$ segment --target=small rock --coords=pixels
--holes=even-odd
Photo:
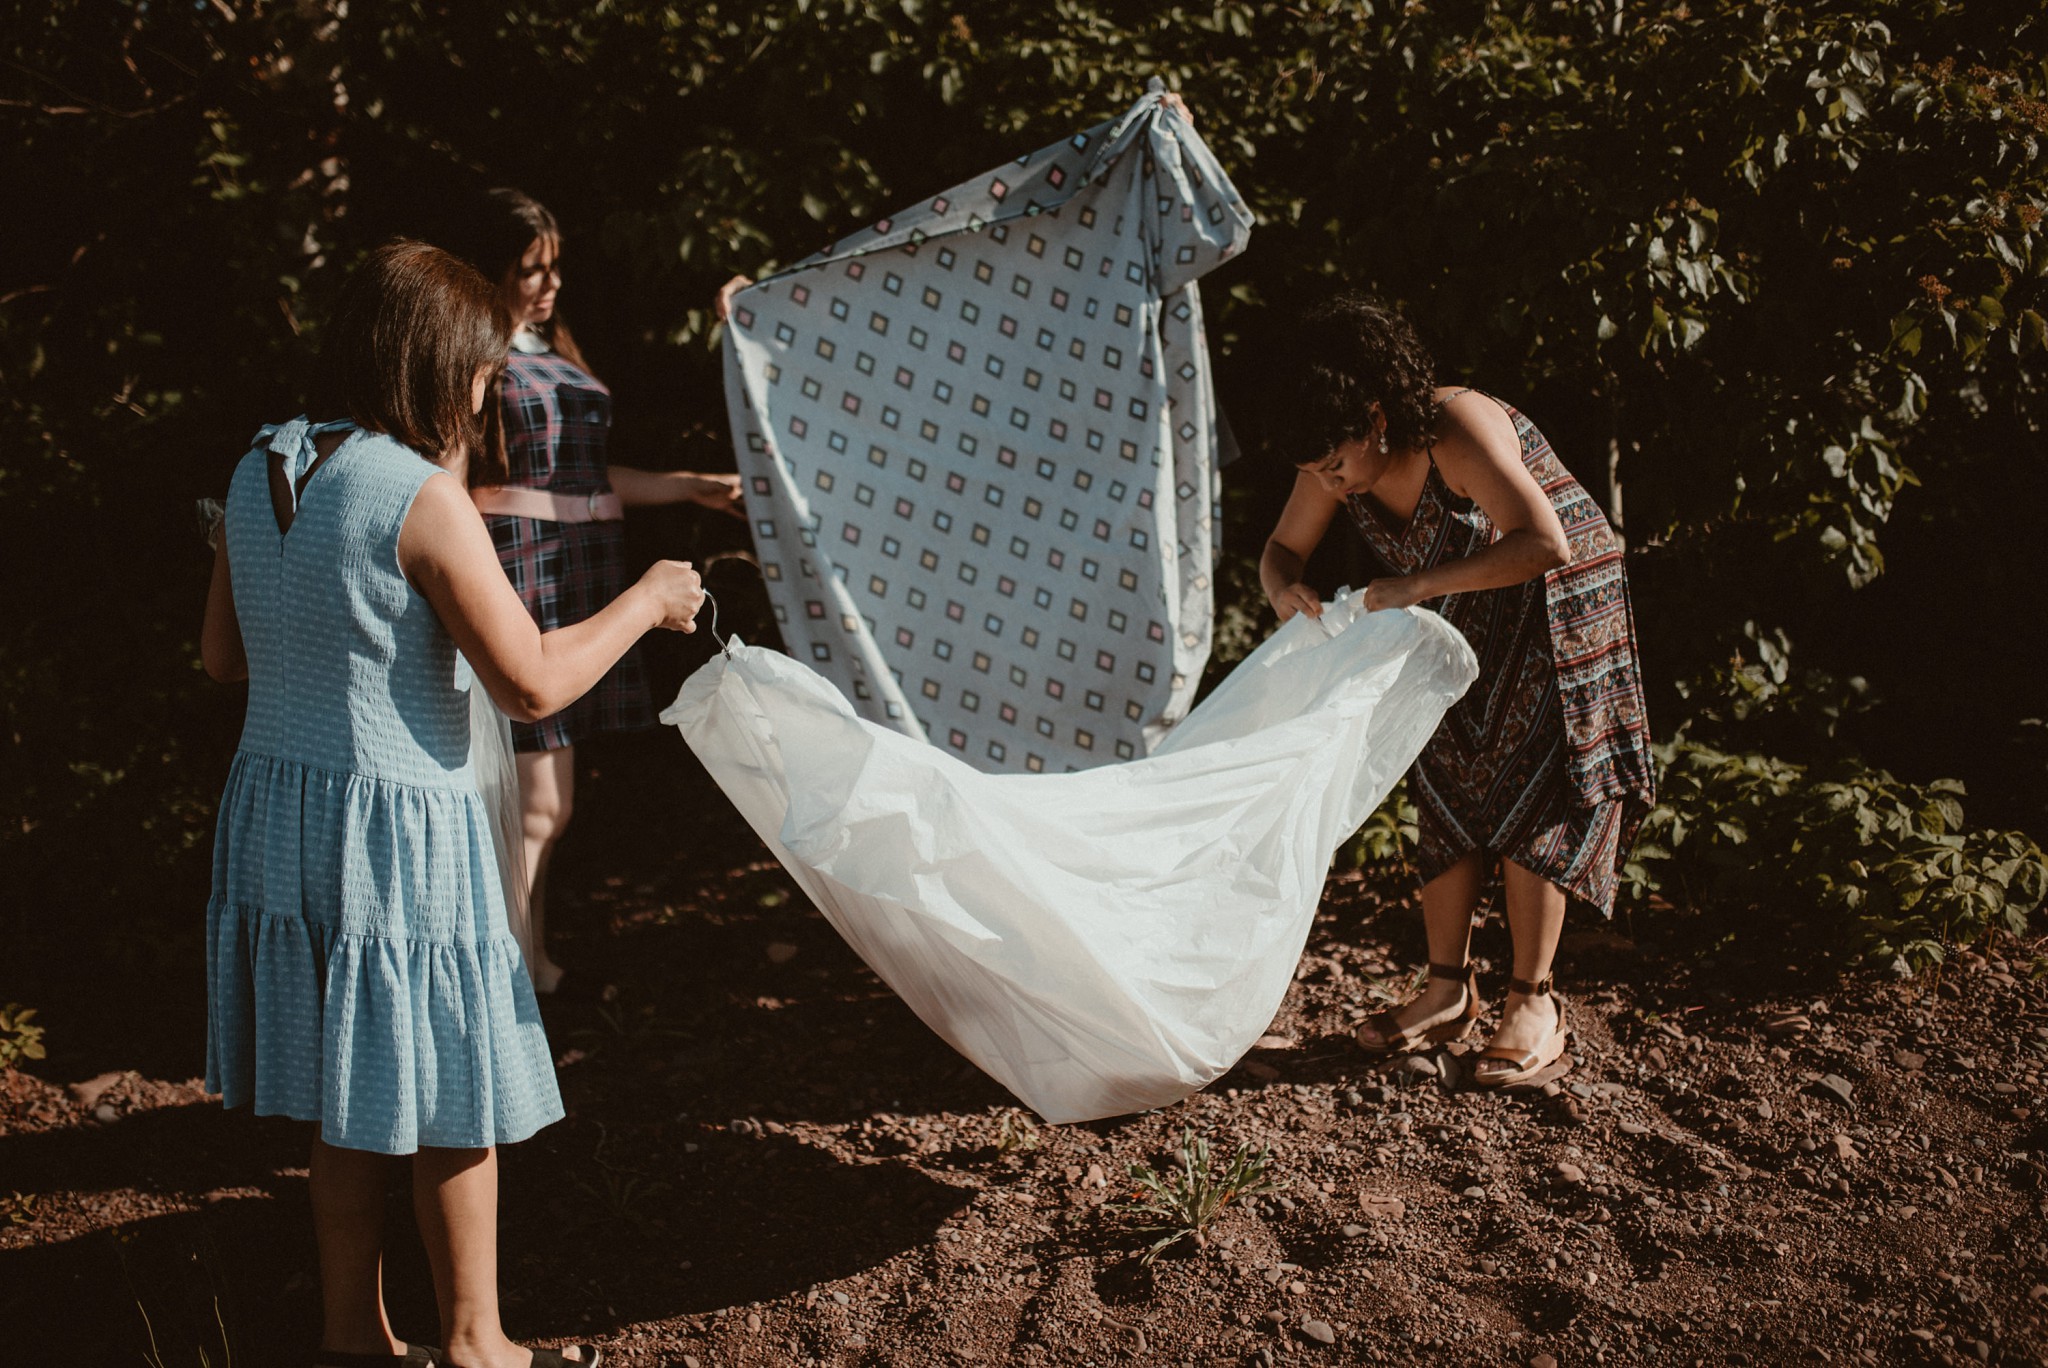
[[[1915,1072],[1922,1070],[1927,1062],[1927,1055],[1910,1050],[1900,1049],[1893,1052],[1892,1060],[1895,1065],[1904,1071]]]
[[[1587,1176],[1581,1167],[1568,1161],[1559,1161],[1552,1169],[1554,1176],[1562,1182],[1573,1185],[1583,1184]]]
[[[1240,1071],[1261,1082],[1271,1082],[1280,1078],[1280,1071],[1272,1065],[1256,1060],[1246,1060],[1237,1065]]]
[[[1839,1159],[1845,1163],[1859,1158],[1852,1138],[1846,1134],[1836,1133],[1832,1139]]]
[[[1840,1103],[1844,1106],[1854,1110],[1853,1085],[1846,1079],[1837,1074],[1829,1073],[1823,1075],[1813,1086],[1818,1093]]]
[[[1476,1261],[1477,1270],[1484,1276],[1495,1276],[1499,1271],[1499,1265],[1497,1260],[1482,1257]]]
[[[108,1071],[85,1081],[68,1085],[68,1090],[81,1107],[93,1108],[111,1087],[123,1078],[122,1071]]]
[[[1619,1129],[1626,1134],[1637,1136],[1651,1133],[1652,1127],[1632,1120],[1624,1120],[1619,1123]]]
[[[787,963],[799,953],[799,947],[790,942],[769,942],[765,951],[767,957],[772,964],[779,965]]]
[[[1287,1289],[1289,1293],[1295,1296],[1305,1295],[1307,1288],[1305,1282],[1298,1280],[1288,1282]]]
[[[1276,1034],[1268,1034],[1260,1037],[1255,1043],[1253,1048],[1260,1049],[1284,1050],[1294,1048],[1297,1043],[1293,1038]]]
[[[756,1313],[751,1312],[747,1315],[745,1323],[747,1330],[751,1333],[757,1333],[761,1330],[762,1324],[761,1317]]]
[[[1405,1204],[1400,1198],[1387,1195],[1367,1193],[1362,1195],[1361,1202],[1363,1213],[1376,1219],[1387,1220],[1401,1220],[1405,1215]]]
[[[844,1307],[850,1305],[850,1296],[841,1290],[833,1290],[830,1295],[833,1301],[838,1305]]]
[[[1646,1052],[1646,1061],[1660,1072],[1668,1069],[1669,1063],[1668,1058],[1663,1050],[1657,1046],[1651,1046]]]
[[[1082,1181],[1082,1187],[1106,1188],[1106,1174],[1100,1164],[1090,1164]]]
[[[1552,1356],[1546,1353],[1540,1353],[1529,1359],[1529,1368],[1558,1368],[1558,1361]]]
[[[94,1109],[93,1116],[102,1123],[112,1123],[119,1120],[119,1112],[111,1103],[101,1103]]]
[[[1463,1189],[1461,1195],[1473,1199],[1484,1199],[1487,1195],[1487,1191],[1483,1186],[1474,1184]]]
[[[1759,1118],[1766,1121],[1774,1119],[1775,1115],[1775,1110],[1772,1103],[1767,1099],[1760,1099],[1756,1106],[1756,1111]]]
[[[1774,1038],[1784,1038],[1804,1034],[1811,1030],[1811,1020],[1806,1014],[1799,1012],[1783,1012],[1766,1019],[1763,1027],[1766,1034]]]
[[[700,1361],[693,1355],[685,1354],[681,1357],[684,1368],[701,1368]]]
[[[1438,1076],[1439,1070],[1435,1061],[1428,1056],[1419,1054],[1410,1054],[1398,1058],[1388,1071],[1398,1076],[1407,1076],[1419,1078],[1432,1078]]]
[[[1337,1337],[1332,1327],[1322,1320],[1310,1318],[1303,1321],[1301,1327],[1302,1333],[1309,1338],[1325,1345],[1333,1344]]]
[[[1347,1223],[1341,1227],[1341,1234],[1347,1238],[1356,1238],[1366,1233],[1368,1228],[1366,1226],[1355,1223]]]

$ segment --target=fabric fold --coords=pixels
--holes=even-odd
[[[824,680],[795,659],[737,644],[693,674],[664,716],[845,940],[935,1031],[1051,1122],[1079,1121],[1169,1104],[1220,1076],[1248,1050],[1278,1010],[1310,928],[1332,854],[1394,786],[1477,670],[1464,639],[1434,614],[1413,610],[1365,615],[1355,596],[1285,625],[1244,662],[1146,759],[1065,774],[987,775],[937,747],[865,720]]]

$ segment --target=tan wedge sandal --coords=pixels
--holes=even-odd
[[[1476,970],[1469,964],[1449,965],[1429,962],[1428,977],[1463,982],[1465,994],[1464,1006],[1454,1018],[1428,1027],[1402,1028],[1395,1019],[1399,1008],[1390,1008],[1377,1013],[1358,1028],[1356,1038],[1361,1048],[1374,1055],[1400,1054],[1426,1046],[1464,1039],[1471,1034],[1483,1009],[1477,993]],[[1368,1039],[1365,1033],[1369,1030],[1378,1038]]]
[[[1569,1072],[1573,1062],[1564,1054],[1570,1033],[1566,1018],[1565,999],[1554,993],[1552,976],[1548,975],[1538,982],[1512,978],[1510,986],[1512,991],[1533,997],[1546,996],[1552,999],[1556,1014],[1555,1032],[1536,1049],[1521,1051],[1490,1045],[1480,1053],[1472,1077],[1473,1086],[1484,1088],[1503,1088],[1546,1083]]]

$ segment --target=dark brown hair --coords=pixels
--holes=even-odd
[[[1272,388],[1267,451],[1275,458],[1296,466],[1320,462],[1345,443],[1364,436],[1373,430],[1372,408],[1377,403],[1386,416],[1385,441],[1395,450],[1429,446],[1435,417],[1434,362],[1410,325],[1399,313],[1377,300],[1358,293],[1342,293],[1312,305],[1297,317],[1283,349],[1287,359]]]
[[[470,405],[476,373],[502,364],[510,338],[510,317],[495,287],[461,259],[422,242],[398,238],[376,249],[345,283],[323,352],[327,380],[341,409],[359,426],[389,435],[438,463],[479,446],[480,424]]]
[[[498,288],[537,240],[559,247],[562,236],[558,222],[546,207],[519,190],[499,187],[485,192],[450,237],[450,245]],[[474,487],[502,484],[509,475],[499,377],[494,377],[485,405],[482,440],[469,464],[469,484]],[[550,319],[535,328],[557,354],[595,378],[558,307]]]

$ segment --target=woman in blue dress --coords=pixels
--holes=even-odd
[[[309,1184],[322,1276],[323,1332],[316,1364],[336,1368],[438,1361],[473,1368],[598,1362],[592,1348],[530,1352],[510,1342],[499,1324],[496,1283],[496,1146],[521,1140],[564,1114],[532,988],[510,928],[487,816],[470,757],[470,688],[479,683],[508,715],[529,720],[554,713],[586,691],[650,628],[692,629],[702,590],[686,562],[661,562],[587,621],[543,635],[511,588],[462,478],[485,388],[503,362],[511,326],[494,286],[458,260],[425,244],[398,242],[377,251],[347,284],[324,356],[341,418],[265,427],[234,473],[205,614],[201,654],[211,677],[249,682],[247,722],[221,803],[208,917],[208,1086],[230,1105],[317,1122]],[[446,1354],[402,1344],[392,1332],[380,1293],[383,1189],[393,1155],[410,1155],[416,1214],[434,1275]]]

